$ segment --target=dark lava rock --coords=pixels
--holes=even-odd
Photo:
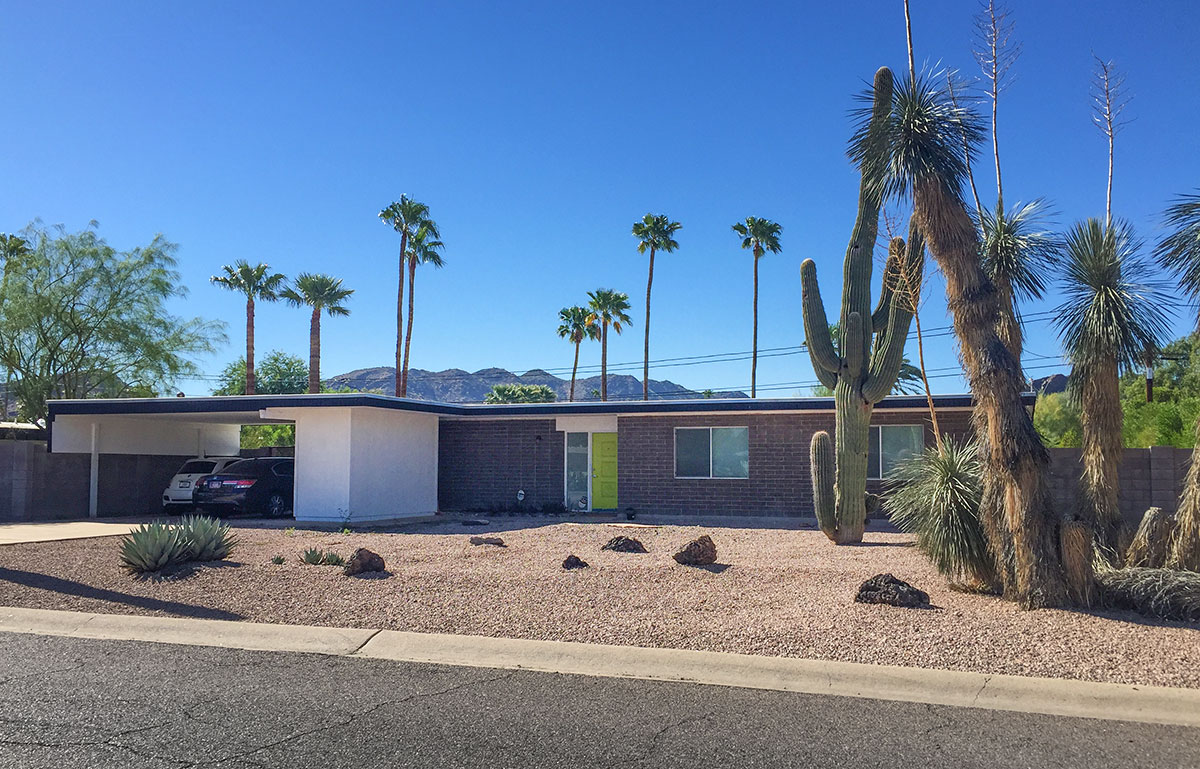
[[[385,570],[385,561],[380,555],[365,548],[358,548],[344,567],[344,575],[352,576],[368,572],[381,572]]]
[[[488,545],[502,547],[507,547],[503,539],[499,537],[490,537],[472,536],[469,541],[471,545]]]
[[[715,545],[708,535],[704,535],[688,543],[678,552],[673,557],[678,564],[696,566],[709,565],[716,562],[717,554]]]
[[[630,537],[622,536],[616,536],[602,546],[601,550],[607,550],[626,553],[646,553],[647,551],[643,544],[638,540]]]
[[[568,570],[587,568],[589,564],[573,554],[571,554],[563,561],[562,566],[563,569]]]
[[[889,573],[877,575],[867,580],[861,585],[855,598],[855,602],[885,604],[899,607],[914,608],[928,608],[930,604],[928,594]]]

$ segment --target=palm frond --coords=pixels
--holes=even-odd
[[[1178,276],[1182,290],[1193,298],[1200,298],[1200,193],[1180,195],[1163,216],[1164,224],[1171,231],[1156,245],[1155,256],[1160,265]]]
[[[659,252],[674,252],[680,244],[672,237],[683,226],[678,222],[673,222],[667,215],[647,213],[642,219],[634,224],[632,228],[632,234],[640,240],[638,247],[639,254],[651,249]]]
[[[782,225],[767,219],[756,217],[748,217],[742,222],[735,223],[731,228],[733,232],[741,237],[741,248],[747,250],[751,250],[756,258],[761,256],[766,252],[777,253],[781,251],[780,239],[782,230]]]
[[[1017,205],[1007,210],[982,210],[982,216],[976,224],[981,234],[981,254],[984,267],[990,277],[1013,287],[1015,297],[1024,301],[1043,297],[1054,268],[1062,257],[1064,240],[1049,227],[1049,206],[1040,198],[1028,203]]]
[[[305,306],[322,309],[331,316],[347,316],[350,311],[342,304],[354,293],[354,289],[345,288],[341,279],[322,274],[302,273],[294,280],[294,285],[286,288],[280,292],[279,296],[293,306]]]
[[[1063,264],[1064,300],[1056,309],[1056,325],[1068,359],[1075,366],[1087,366],[1113,360],[1122,368],[1129,369],[1140,365],[1148,351],[1158,350],[1168,330],[1168,316],[1165,307],[1168,294],[1165,285],[1152,279],[1151,267],[1140,253],[1141,245],[1128,223],[1117,221],[1109,228],[1100,220],[1092,218],[1074,225],[1067,233]]]

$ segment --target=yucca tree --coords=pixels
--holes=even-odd
[[[574,401],[574,394],[581,341],[598,339],[600,335],[600,329],[588,309],[580,306],[563,307],[559,312],[559,325],[557,331],[558,336],[569,340],[574,346],[574,359],[569,389],[569,401]]]
[[[638,252],[643,253],[649,252],[649,264],[646,297],[643,386],[643,400],[648,400],[650,324],[651,291],[654,275],[655,256],[658,251],[669,253],[675,251],[679,245],[673,236],[681,227],[681,223],[671,221],[667,215],[647,213],[641,221],[635,222],[632,228],[632,234],[639,239]]]
[[[599,289],[593,292],[588,292],[589,299],[587,323],[600,325],[600,340],[602,347],[600,400],[607,401],[607,349],[608,331],[611,326],[615,333],[620,334],[625,326],[632,324],[628,312],[630,305],[627,294],[609,289]]]
[[[1128,224],[1118,221],[1108,228],[1102,220],[1092,218],[1074,225],[1067,234],[1063,274],[1063,301],[1056,309],[1055,324],[1072,369],[1070,379],[1072,395],[1080,403],[1082,418],[1082,511],[1084,519],[1093,525],[1099,543],[1117,553],[1122,518],[1118,507],[1118,470],[1123,449],[1122,432],[1123,419],[1119,383],[1120,372],[1138,366],[1147,350],[1157,350],[1168,327],[1164,294],[1160,286],[1150,281],[1149,266],[1139,254],[1140,245]]]
[[[407,397],[407,389],[409,365],[409,358],[413,325],[415,289],[415,276],[418,265],[429,264],[439,269],[444,266],[444,261],[440,253],[445,246],[438,238],[436,227],[421,226],[409,240],[408,257],[408,316],[404,344],[401,379],[398,394],[402,397]]]
[[[311,307],[310,330],[310,343],[308,381],[308,393],[320,393],[321,316],[322,312],[330,316],[347,316],[351,313],[343,304],[355,291],[345,288],[341,279],[322,274],[302,273],[295,280],[293,285],[281,291],[279,296],[294,307]]]
[[[441,237],[437,225],[429,216],[429,206],[402,194],[400,198],[379,212],[379,218],[400,234],[401,239],[398,264],[397,331],[395,354],[395,394],[400,395],[402,391],[404,336],[404,286],[409,240],[422,228],[428,230],[434,239]]]
[[[751,384],[751,398],[756,397],[757,345],[758,332],[759,260],[765,253],[779,253],[781,249],[780,242],[782,225],[764,218],[748,217],[743,221],[732,225],[732,231],[740,237],[742,249],[751,251],[753,258],[753,318]]]
[[[850,153],[859,163],[881,160],[880,191],[894,195],[912,195],[914,221],[945,278],[948,303],[986,446],[982,518],[1000,567],[1006,596],[1027,608],[1056,606],[1066,602],[1066,587],[1047,490],[1048,455],[1022,399],[1024,381],[1021,367],[999,336],[1000,302],[996,287],[984,269],[978,233],[963,196],[967,156],[982,138],[979,116],[969,107],[958,107],[940,80],[923,74],[906,79],[895,87],[888,128],[880,137],[866,130],[870,111],[863,116]]]
[[[995,286],[1000,306],[1000,337],[1016,360],[1021,361],[1023,350],[1023,333],[1020,323],[1019,303],[1039,299],[1044,296],[1052,271],[1061,258],[1063,247],[1062,238],[1049,227],[1047,204],[1038,199],[1025,204],[1018,204],[1006,210],[999,202],[994,211],[979,208],[979,221],[983,266]]]
[[[1185,194],[1176,199],[1165,213],[1164,221],[1169,233],[1156,245],[1155,255],[1160,264],[1178,277],[1182,291],[1193,300],[1200,300],[1200,191],[1193,194]],[[1176,517],[1177,522],[1168,557],[1168,565],[1174,568],[1200,571],[1200,423],[1198,421],[1196,442]],[[1196,324],[1200,328],[1200,316]]]
[[[255,309],[257,301],[270,302],[277,301],[280,297],[280,293],[286,284],[286,277],[280,273],[272,273],[268,264],[262,263],[252,266],[245,260],[239,260],[233,265],[224,265],[222,269],[224,274],[210,277],[212,284],[246,295],[246,376],[245,395],[253,395],[255,391],[254,351],[255,347],[254,329],[255,325]]]

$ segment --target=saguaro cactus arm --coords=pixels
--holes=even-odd
[[[888,262],[897,266],[887,271],[894,272],[898,281],[893,292],[888,321],[879,334],[871,359],[869,373],[862,389],[864,399],[875,403],[888,395],[895,383],[902,362],[913,311],[912,297],[919,291],[921,263],[907,253],[903,239],[895,238],[890,245]],[[917,282],[911,287],[909,281]]]
[[[813,495],[815,514],[820,528],[830,539],[834,539],[837,526],[835,503],[835,460],[833,443],[827,431],[819,431],[812,436],[810,444],[810,468],[813,487]]]
[[[834,348],[816,276],[816,268],[812,259],[807,259],[801,264],[802,296],[802,313],[807,347],[815,371],[820,382],[831,390],[837,383],[837,373],[841,366],[841,361]]]

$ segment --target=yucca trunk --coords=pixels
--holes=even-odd
[[[1006,581],[1005,594],[1027,608],[1059,606],[1066,600],[1066,587],[1057,545],[1057,532],[1050,514],[1046,480],[1049,456],[1034,428],[1031,417],[1022,402],[1023,380],[1019,365],[998,335],[999,299],[979,260],[977,231],[957,196],[935,179],[920,180],[914,189],[914,211],[931,252],[940,266],[946,282],[948,303],[966,372],[975,399],[986,448],[982,518],[997,562],[1003,564],[1011,547],[1011,580]]]
[[[758,333],[758,308],[759,286],[759,272],[758,268],[759,256],[755,254],[753,260],[753,312],[752,350],[751,385],[751,398],[756,398],[757,341]]]
[[[413,323],[416,263],[415,259],[410,259],[408,267],[408,311],[407,324],[404,342],[400,396],[407,397],[407,389],[410,349]]]
[[[1167,568],[1200,571],[1200,421],[1198,421],[1196,440],[1178,509],[1175,516],[1176,520],[1174,531],[1172,535],[1166,564]]]
[[[1023,332],[1016,313],[1014,292],[1009,280],[1001,278],[994,281],[996,289],[999,316],[997,326],[998,335],[1008,350],[1011,356],[1020,367],[1023,353]],[[1022,385],[1024,385],[1024,374],[1022,369]]]
[[[648,400],[649,360],[650,326],[651,294],[654,272],[655,248],[651,246],[650,250],[646,300],[644,344],[643,396],[643,400]]]
[[[574,401],[575,386],[581,341],[583,340],[577,340],[575,343],[574,359],[570,384],[569,391],[569,401]]]
[[[602,360],[601,365],[602,369],[601,376],[601,401],[607,401],[607,345],[608,323],[602,321],[601,332],[602,354]]]
[[[254,357],[255,341],[254,336],[255,314],[255,304],[252,296],[248,296],[246,308],[246,362],[245,395],[255,395],[255,376]]]
[[[1107,360],[1083,369],[1081,400],[1082,449],[1081,457],[1083,466],[1082,481],[1083,502],[1099,542],[1118,555],[1122,522],[1118,501],[1119,486],[1118,471],[1123,452],[1122,429],[1123,414],[1120,399],[1118,371],[1116,360]]]
[[[404,298],[405,258],[408,234],[405,230],[401,235],[401,241],[398,271],[397,325],[395,364],[395,387],[394,392],[398,397],[401,393],[403,373],[402,372],[402,356],[404,341],[404,317],[403,306]]]
[[[320,367],[320,307],[314,307],[310,321],[310,347],[308,381],[308,390],[310,394],[320,393],[320,377],[319,373]]]

